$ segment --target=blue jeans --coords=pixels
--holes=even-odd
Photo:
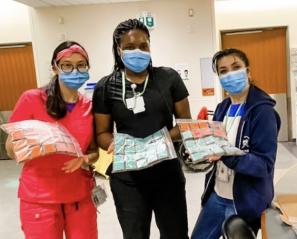
[[[222,234],[222,225],[225,219],[226,219],[232,215],[236,214],[233,202],[233,200],[227,199],[220,197],[214,192],[213,192],[205,204],[200,213],[195,226],[192,234],[191,239],[218,239]]]

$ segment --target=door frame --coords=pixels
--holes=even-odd
[[[223,34],[236,34],[251,33],[261,32],[269,30],[280,29],[285,29],[286,34],[285,39],[286,37],[286,43],[287,73],[287,93],[286,97],[287,103],[287,118],[288,126],[287,124],[288,130],[288,140],[291,141],[295,138],[297,138],[297,132],[294,134],[296,134],[294,138],[293,130],[297,131],[296,128],[292,125],[297,122],[296,115],[296,101],[295,96],[297,92],[296,90],[295,92],[296,87],[296,83],[293,80],[290,64],[290,56],[289,31],[289,27],[286,25],[282,25],[278,26],[259,27],[253,28],[240,28],[220,30],[219,33],[219,48],[222,49],[222,38]],[[224,95],[223,90],[222,92],[222,98]]]
[[[37,81],[36,68],[34,52],[33,46],[32,42],[15,42],[13,43],[1,43],[0,46],[0,50],[11,49],[23,48],[30,47],[32,50],[32,58],[33,62],[34,74],[33,73],[35,80],[34,85],[33,85],[29,88],[34,88],[38,87]],[[0,109],[3,112],[9,112],[13,109]]]

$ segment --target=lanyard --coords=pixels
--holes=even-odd
[[[228,133],[232,127],[236,118],[238,115],[240,111],[240,110],[245,103],[244,103],[240,104],[240,105],[236,111],[235,115],[234,115],[229,127],[228,126],[228,122],[228,121],[230,117],[229,118],[230,110],[232,105],[232,103],[229,107],[226,115],[225,118],[224,122],[226,129],[227,135]],[[227,126],[228,128],[227,130]]]
[[[149,75],[147,75],[145,81],[144,86],[142,92],[140,92],[136,93],[135,88],[137,87],[132,87],[133,85],[132,83],[131,87],[133,92],[134,98],[134,108],[136,103],[136,98],[143,95],[146,89],[148,81]],[[123,70],[122,72],[122,99],[125,105],[126,105],[125,96],[126,91],[125,74]]]

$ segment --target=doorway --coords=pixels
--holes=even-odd
[[[24,91],[33,88],[37,87],[35,71],[32,46],[29,42],[28,44],[20,44],[4,45],[0,45],[0,87],[1,91],[0,98],[0,124],[6,123],[9,116],[14,107],[15,104],[20,96]],[[0,130],[0,159],[8,159],[5,148],[5,143],[7,136],[4,132]]]
[[[0,87],[1,91],[0,98],[0,111],[11,111],[20,96],[25,90],[31,89],[37,87],[35,69],[32,46],[30,42],[25,44],[0,45]]]
[[[288,85],[287,54],[287,44],[286,46],[287,38],[287,27],[278,27],[276,28],[270,28],[246,30],[228,31],[221,31],[221,37],[222,49],[229,48],[236,48],[241,50],[246,53],[250,61],[250,65],[252,78],[255,85],[259,87],[269,94],[273,98],[275,99],[277,103],[275,108],[281,118],[282,123],[278,139],[280,141],[288,141],[288,129],[293,127],[288,125],[288,119],[289,119],[287,103],[288,95]]]

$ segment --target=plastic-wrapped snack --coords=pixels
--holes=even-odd
[[[76,139],[70,134],[66,128],[56,122],[54,123],[50,123],[37,120],[26,120],[24,121],[14,122],[1,125],[1,127],[6,133],[10,135],[12,141],[13,151],[15,155],[17,162],[21,162],[32,159],[47,155],[56,153],[65,154],[78,157],[83,156],[79,145]]]
[[[180,148],[179,153],[182,158],[183,162],[190,168],[195,171],[204,171],[211,167],[211,163],[207,160],[211,155],[226,156],[230,156],[243,155],[244,152],[231,144],[227,139],[225,128],[222,122],[213,121],[197,120],[181,119],[177,119],[176,122],[179,127],[182,137],[183,144]]]
[[[119,133],[115,134],[115,144],[113,160],[113,172],[133,171],[142,169],[150,167],[160,162],[165,160],[169,160],[177,157],[174,148],[173,144],[168,131],[165,126],[164,128],[144,138],[136,138],[126,134]]]

